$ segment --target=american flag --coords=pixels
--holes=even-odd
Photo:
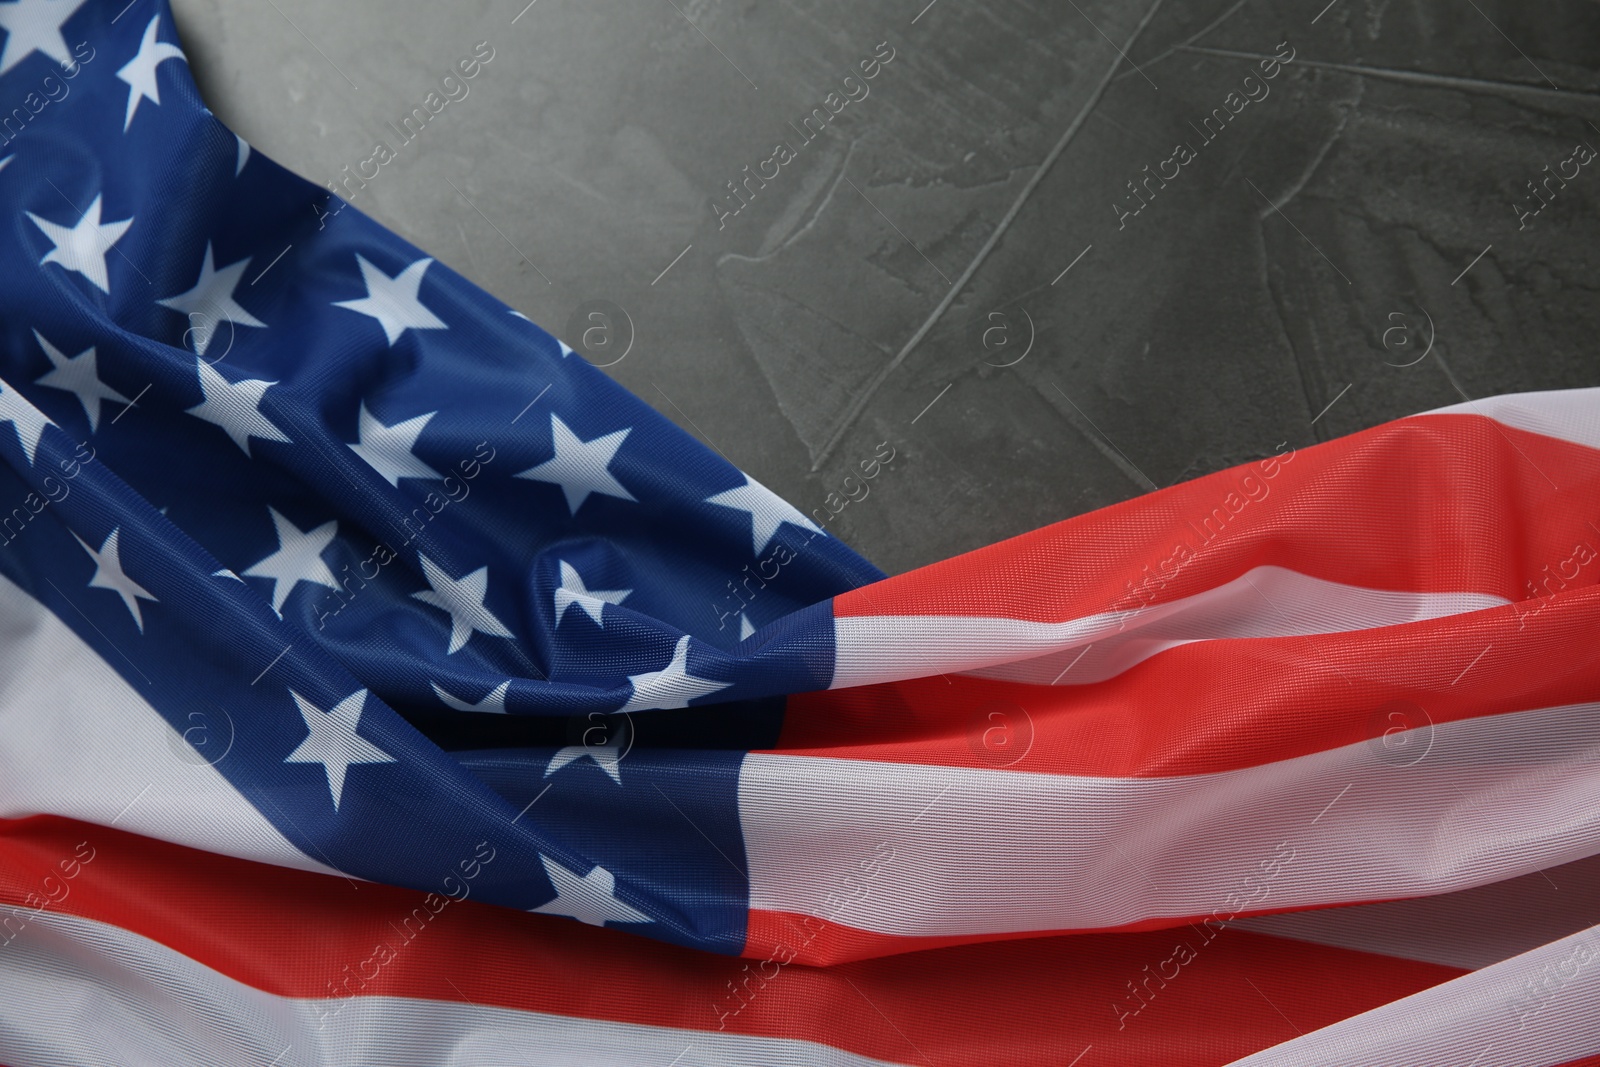
[[[9,0],[0,4],[0,198],[13,209],[0,245],[0,1056],[5,1064],[1064,1064],[1600,1064],[1600,591],[1600,389],[1528,394],[1465,403],[1253,461],[893,578],[696,440],[514,310],[243,143],[199,99],[165,1]],[[889,442],[862,469],[895,462]]]

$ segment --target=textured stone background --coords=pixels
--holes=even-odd
[[[1585,142],[1600,150],[1600,5],[1481,0],[1202,0],[984,0],[768,0],[389,0],[372,3],[174,1],[187,54],[213,110],[259,149],[320,183],[353,166],[481,40],[496,50],[466,99],[449,104],[352,202],[592,356],[611,375],[807,512],[886,439],[899,457],[830,527],[887,570],[897,572],[1249,458],[1353,431],[1403,414],[1505,391],[1600,384],[1599,159],[1518,229],[1527,186]],[[820,136],[720,229],[713,202],[759,161],[883,41],[896,55]],[[1208,144],[1191,130],[1284,41],[1296,58]],[[1119,229],[1127,182],[1171,155],[1178,139],[1198,147],[1196,159]],[[573,320],[606,300],[607,320]]]

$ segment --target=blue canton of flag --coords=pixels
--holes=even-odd
[[[427,891],[486,840],[498,855],[475,886],[477,898],[732,953],[743,945],[748,894],[735,796],[742,753],[775,743],[785,693],[826,687],[832,677],[833,629],[826,598],[882,575],[794,508],[682,432],[546,332],[353,209],[327,219],[328,193],[251,150],[202,106],[163,0],[131,7],[92,0],[18,0],[0,5],[0,91],[10,111],[0,163],[0,196],[22,208],[0,241],[0,571],[68,625],[296,847],[327,870]],[[711,609],[754,564],[777,557],[783,564],[735,621]],[[225,754],[219,731],[186,732],[197,717],[227,724]]]

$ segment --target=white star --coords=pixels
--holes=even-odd
[[[186,60],[181,49],[174,45],[156,40],[160,18],[157,14],[146,27],[137,54],[116,73],[130,87],[126,113],[124,132],[129,128],[140,101],[146,98],[159,106],[160,100],[155,68],[161,63],[173,59]]]
[[[279,546],[276,551],[243,571],[244,576],[272,579],[273,583],[272,607],[281,617],[281,608],[297,582],[304,581],[322,585],[335,590],[340,589],[337,580],[321,556],[337,535],[337,521],[330,521],[310,531],[303,531],[275,510],[269,508]]]
[[[357,731],[368,690],[359,689],[325,712],[292,690],[291,694],[310,733],[286,759],[284,763],[317,763],[323,766],[335,811],[339,809],[348,768],[352,765],[397,762],[395,758],[359,735]]]
[[[746,474],[746,485],[707,497],[706,502],[724,507],[748,512],[752,520],[753,553],[759,557],[777,533],[782,523],[786,521],[818,533],[824,532],[800,511]]]
[[[65,270],[78,272],[103,292],[109,294],[109,284],[106,265],[106,254],[134,222],[133,217],[114,223],[101,224],[102,197],[98,194],[78,222],[70,227],[53,223],[30,212],[25,213],[53,244],[53,248],[40,261],[41,266],[55,261]]]
[[[254,437],[262,440],[292,443],[259,409],[266,389],[278,383],[259,380],[230,381],[201,358],[198,362],[199,382],[204,398],[200,405],[187,409],[187,413],[219,426],[247,455],[251,455],[249,438]]]
[[[615,897],[615,876],[598,864],[582,877],[547,857],[540,855],[546,873],[557,893],[557,898],[530,910],[540,913],[571,917],[593,926],[602,926],[609,921],[636,923],[653,921],[650,917]]]
[[[671,709],[686,708],[690,700],[711,694],[729,687],[732,683],[715,681],[689,675],[687,667],[687,653],[690,643],[689,635],[683,635],[678,641],[672,658],[662,670],[629,676],[634,691],[618,712],[649,709]]]
[[[579,759],[589,758],[618,784],[621,784],[620,768],[619,764],[622,756],[622,746],[619,742],[603,745],[585,745],[564,747],[556,752],[550,761],[544,773],[544,777],[548,777],[552,774]]]
[[[20,445],[30,465],[34,464],[37,449],[45,427],[55,424],[12,387],[0,380],[0,423],[9,422],[13,425]]]
[[[559,628],[569,606],[576,604],[598,625],[603,626],[603,604],[620,604],[634,590],[588,590],[578,571],[565,561],[559,561],[561,583],[554,593],[556,624]]]
[[[14,158],[14,155],[0,158],[0,170],[3,170],[6,166],[10,164]]]
[[[406,329],[448,329],[447,325],[421,303],[418,294],[423,275],[433,259],[425,258],[414,262],[392,278],[357,253],[358,262],[368,294],[365,298],[336,302],[334,306],[348,309],[374,318],[380,323],[391,347]]]
[[[441,568],[425,557],[419,557],[431,589],[411,593],[414,598],[445,611],[451,616],[452,632],[447,654],[452,654],[464,647],[476,630],[491,636],[510,638],[514,636],[488,609],[484,602],[487,589],[487,567],[482,567],[460,579],[453,579]]]
[[[631,427],[603,435],[587,442],[580,440],[557,415],[551,414],[554,455],[551,459],[514,477],[561,485],[571,514],[575,515],[588,496],[595,493],[638,502],[612,475],[608,466],[631,431]]]
[[[89,588],[101,588],[117,593],[130,611],[139,630],[143,632],[142,614],[137,600],[143,599],[158,603],[157,598],[141,587],[126,574],[121,564],[119,547],[120,527],[112,530],[98,552],[74,534],[74,538],[95,561],[96,571],[88,584]]]
[[[432,688],[441,701],[456,711],[502,714],[507,714],[505,703],[510,683],[509,678],[496,687],[477,703],[471,703],[454,696],[443,689],[437,683],[429,682]]]
[[[160,305],[186,315],[191,323],[187,334],[192,334],[197,354],[204,355],[222,322],[236,323],[243,326],[266,327],[264,323],[254,317],[235,300],[234,292],[250,262],[251,256],[219,270],[214,268],[212,245],[207,243],[197,283],[186,292],[156,302]]]
[[[401,478],[439,479],[444,478],[414,454],[417,439],[436,412],[432,412],[387,426],[370,413],[363,402],[360,407],[357,442],[349,446],[358,456],[396,488]]]
[[[239,576],[230,569],[223,568],[213,572],[211,576],[218,577],[244,584]]]
[[[85,410],[92,432],[96,430],[103,400],[112,400],[126,405],[132,403],[119,392],[102,381],[98,376],[96,350],[93,346],[73,357],[67,357],[35,330],[33,334],[55,369],[36,379],[36,383],[47,387],[68,391],[76,395]]]
[[[5,74],[34,51],[42,52],[65,68],[73,68],[78,64],[69,51],[60,28],[81,6],[84,0],[21,0],[21,2],[0,4],[0,25],[7,33],[4,49],[0,54],[0,75]]]
[[[748,618],[747,614],[741,612],[740,619],[740,630],[739,637],[740,641],[746,640],[755,633],[755,628]]]
[[[236,177],[242,172],[251,152],[249,144],[241,137],[235,133],[237,143],[236,154],[236,169],[235,173]]]

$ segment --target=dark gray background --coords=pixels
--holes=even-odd
[[[590,300],[620,307],[606,363],[633,332],[632,348],[608,373],[808,513],[885,440],[898,457],[829,528],[893,573],[1219,468],[1426,409],[1500,392],[1598,384],[1597,160],[1518,229],[1528,187],[1585,142],[1600,149],[1600,5],[1480,0],[1218,0],[1150,5],[1147,0],[802,0],[794,3],[706,0],[387,0],[380,4],[174,0],[181,35],[203,92],[218,115],[259,149],[319,183],[354,165],[482,39],[496,50],[485,70],[351,202],[581,349],[572,316]],[[896,50],[869,89],[720,231],[712,202],[781,140],[883,41]],[[1296,58],[1208,145],[1190,130],[1285,41]],[[1121,230],[1113,205],[1183,139],[1198,156]]]

